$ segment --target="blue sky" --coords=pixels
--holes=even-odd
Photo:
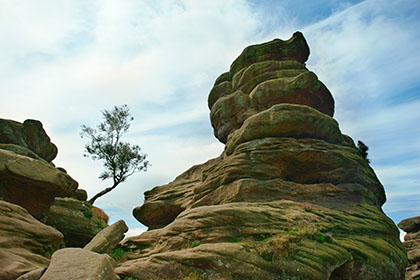
[[[113,221],[124,218],[133,233],[145,228],[131,216],[132,209],[143,203],[143,192],[157,185],[166,184],[191,166],[218,156],[224,148],[213,135],[208,116],[207,96],[216,77],[229,69],[230,64],[246,46],[276,38],[287,39],[297,30],[303,31],[312,52],[306,64],[331,91],[336,101],[335,114],[343,133],[350,135],[356,141],[361,139],[368,145],[371,164],[386,190],[388,200],[383,209],[396,223],[404,218],[420,215],[420,28],[420,2],[416,0],[377,0],[355,1],[325,0],[316,1],[296,0],[258,0],[112,1],[46,1],[0,1],[0,90],[1,94],[0,117],[22,121],[28,118],[39,119],[60,151],[54,163],[65,168],[91,196],[108,186],[109,182],[102,182],[97,178],[101,171],[101,163],[82,157],[84,141],[79,137],[81,123],[93,126],[101,121],[100,111],[116,105],[128,104],[135,119],[126,139],[141,146],[148,155],[152,165],[147,172],[134,175],[112,192],[97,200],[97,205],[105,209]]]

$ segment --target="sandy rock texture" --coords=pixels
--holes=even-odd
[[[105,228],[94,237],[84,248],[84,249],[99,253],[111,253],[112,249],[115,248],[124,237],[124,233],[128,231],[128,227],[123,220],[120,220]]]
[[[63,235],[55,229],[40,222],[31,216],[28,211],[20,206],[1,200],[0,202],[0,279],[7,280],[14,280],[21,275],[30,271],[48,266],[49,262],[49,258],[54,251],[58,249],[63,239]]]
[[[55,252],[52,256],[50,265],[40,279],[43,280],[55,280],[59,279],[74,280],[88,279],[93,280],[117,280],[118,278],[114,272],[112,262],[109,256],[105,254],[100,254],[79,248],[65,248]]]
[[[27,209],[33,216],[40,218],[47,214],[56,196],[69,196],[77,189],[78,183],[67,174],[61,171],[26,148],[10,144],[0,145],[0,197],[7,201],[20,205]]]

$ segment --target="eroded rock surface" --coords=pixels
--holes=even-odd
[[[52,227],[45,225],[34,218],[23,207],[1,200],[0,201],[0,279],[5,280],[14,280],[22,274],[41,268],[48,266],[49,262],[49,258],[54,251],[58,249],[63,239],[63,235]]]
[[[40,279],[43,280],[55,280],[59,279],[74,280],[86,279],[95,280],[116,280],[118,279],[113,270],[112,262],[109,256],[105,254],[100,254],[79,248],[66,248],[56,251],[52,256],[50,265],[48,268]]]
[[[276,39],[270,42],[247,47],[231,66],[230,71],[221,75],[216,81],[209,95],[208,104],[211,111],[210,116],[215,135],[222,143],[226,143],[228,135],[234,130],[240,127],[245,120],[256,113],[263,111],[276,104],[285,103],[308,105],[330,116],[334,114],[334,101],[329,91],[322,82],[320,82],[315,74],[307,69],[304,64],[309,55],[309,48],[302,34],[297,32],[287,41]]]
[[[124,233],[129,229],[123,220],[120,220],[105,228],[96,235],[84,248],[84,249],[99,253],[111,253],[112,249],[115,248],[124,237]]]
[[[145,193],[145,203],[134,209],[133,215],[150,229],[139,236],[126,239],[121,246],[134,253],[116,271],[119,275],[133,276],[139,279],[180,279],[191,274],[210,279],[353,279],[403,279],[407,258],[404,248],[399,240],[397,227],[385,216],[381,208],[386,199],[384,189],[367,161],[357,151],[352,139],[342,134],[333,116],[334,102],[329,91],[304,64],[310,52],[302,33],[295,33],[289,41],[275,40],[271,42],[246,48],[231,66],[230,71],[219,76],[209,96],[210,116],[215,136],[227,146],[221,156],[191,168],[167,185],[156,187]]]
[[[65,243],[67,247],[83,247],[98,233],[107,226],[108,216],[100,209],[85,201],[81,201],[73,198],[56,198],[48,213],[46,223],[58,229],[64,236]]]
[[[404,238],[403,244],[407,250],[408,260],[409,261],[406,272],[406,280],[415,280],[420,278],[420,216],[405,219],[398,223],[398,226],[407,233]]]
[[[53,202],[56,196],[69,196],[77,189],[78,183],[67,174],[57,169],[52,165],[41,159],[37,159],[28,155],[24,155],[15,152],[10,149],[2,149],[0,146],[0,197],[7,201],[23,206],[26,209],[34,216],[38,218],[46,214]]]

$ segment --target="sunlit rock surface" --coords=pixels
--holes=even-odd
[[[191,275],[212,279],[384,279],[403,279],[407,258],[404,248],[398,238],[399,233],[395,225],[380,209],[386,199],[384,189],[367,161],[357,151],[352,139],[342,134],[337,123],[333,118],[334,102],[330,92],[304,64],[310,52],[302,33],[296,33],[287,41],[276,40],[263,44],[247,47],[231,66],[230,71],[219,76],[209,96],[210,117],[215,136],[227,146],[221,156],[191,168],[167,185],[156,187],[145,193],[145,203],[133,210],[134,217],[150,228],[146,233],[125,240],[122,247],[135,253],[115,271],[119,274],[144,279],[179,279]]]
[[[23,207],[1,200],[0,201],[0,279],[5,280],[15,280],[18,276],[37,269],[47,267],[49,263],[49,258],[54,251],[58,249],[63,239],[63,235],[53,228],[42,223],[34,218]]]

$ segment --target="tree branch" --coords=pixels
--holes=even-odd
[[[109,187],[98,193],[89,200],[88,201],[89,203],[93,205],[97,198],[98,198],[106,194],[111,191],[115,188],[116,188],[119,183],[114,181],[114,182],[113,186]]]

